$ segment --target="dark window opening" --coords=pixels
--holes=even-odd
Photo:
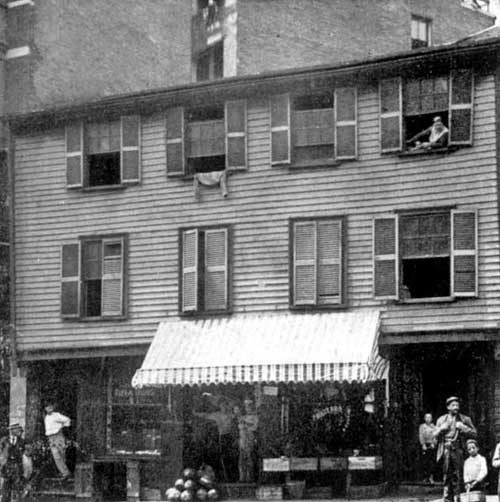
[[[224,106],[220,106],[202,107],[197,109],[193,109],[187,112],[187,174],[212,172],[224,170],[226,166],[226,147],[224,113]]]
[[[428,258],[406,259],[402,259],[403,287],[403,295],[407,298],[424,298],[449,297],[451,293],[450,284],[450,257],[440,257],[438,258]]]
[[[437,113],[436,112],[425,114],[405,117],[405,136],[410,143],[408,145],[410,149],[416,145],[415,141],[429,142],[430,135],[426,134],[422,136],[418,139],[413,141],[409,141],[413,138],[431,127],[436,117],[440,117],[443,125],[448,129],[448,110]],[[448,144],[448,139],[449,135],[445,133],[437,142],[430,147],[433,148],[445,148]]]
[[[411,48],[416,49],[424,47],[428,47],[431,43],[431,20],[423,18],[416,16],[412,16],[411,21]]]
[[[223,54],[223,43],[222,42],[212,46],[200,54],[196,62],[196,77],[197,81],[203,81],[223,78],[223,63],[224,59]]]
[[[334,125],[333,102],[333,91],[298,96],[293,99],[292,112],[292,140],[294,161],[298,163],[304,163],[324,159],[334,159]]]
[[[106,153],[89,155],[87,156],[88,168],[88,186],[103,186],[120,184],[121,180],[120,165],[120,152],[113,152],[111,153]]]
[[[86,317],[99,317],[101,314],[101,293],[102,287],[100,279],[94,279],[85,281],[84,292],[84,312]]]

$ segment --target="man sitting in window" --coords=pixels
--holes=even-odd
[[[433,118],[433,124],[426,129],[420,132],[407,141],[407,144],[415,143],[415,146],[411,149],[412,151],[419,150],[429,150],[435,148],[442,148],[447,146],[449,129],[443,124],[440,115]],[[427,136],[428,141],[421,142],[419,139]]]

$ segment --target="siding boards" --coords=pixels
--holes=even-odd
[[[347,215],[347,302],[351,308],[379,308],[384,311],[383,329],[390,332],[421,330],[495,327],[500,314],[500,284],[498,224],[496,193],[496,157],[493,77],[477,78],[473,147],[450,154],[399,158],[379,153],[377,87],[370,86],[359,91],[359,160],[346,162],[337,167],[295,171],[285,168],[271,168],[268,105],[266,100],[255,100],[248,103],[248,171],[229,176],[229,197],[223,200],[218,189],[201,188],[201,200],[195,201],[192,182],[165,177],[165,122],[161,115],[142,117],[142,179],[140,184],[123,190],[83,192],[66,190],[64,135],[62,130],[16,138],[16,179],[17,323],[20,350],[124,345],[149,342],[158,322],[168,316],[177,315],[178,297],[178,227],[191,225],[233,224],[233,312],[288,311],[288,218],[294,217]],[[456,204],[465,209],[479,208],[479,298],[444,304],[394,305],[372,299],[371,218],[395,210]],[[129,232],[128,280],[129,318],[126,322],[62,322],[59,315],[59,251],[61,243],[70,243],[80,235]]]

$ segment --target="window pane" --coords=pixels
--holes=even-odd
[[[288,125],[288,95],[280,95],[278,96],[273,96],[271,100],[271,127],[283,126]]]
[[[284,161],[288,160],[289,156],[288,143],[288,131],[276,131],[272,133],[272,160],[275,162]]]
[[[356,153],[356,129],[354,125],[352,126],[343,126],[337,128],[337,155],[340,157],[354,157]]]
[[[88,317],[96,317],[101,315],[101,280],[90,280],[85,282],[84,292],[85,298],[85,315]]]
[[[78,312],[78,292],[79,284],[77,280],[73,282],[63,282],[61,286],[62,287],[61,292],[61,315],[76,315]]]
[[[354,88],[342,88],[336,90],[337,100],[337,121],[346,121],[355,120],[355,106],[356,96]]]
[[[381,84],[381,109],[382,113],[392,112],[396,112],[400,110],[399,79],[389,79],[387,80],[383,80]]]
[[[83,266],[84,278],[89,279],[101,279],[101,262],[102,258],[101,253],[101,241],[90,241],[88,242],[84,242],[83,247]]]
[[[459,110],[453,110],[451,114],[450,127],[451,130],[450,135],[450,141],[455,142],[462,142],[467,143],[471,141],[471,109],[461,109]]]
[[[411,38],[416,39],[418,38],[419,34],[419,24],[418,20],[414,19],[412,19],[411,22]]]
[[[381,121],[381,140],[382,144],[381,146],[383,150],[396,149],[400,148],[401,143],[400,118],[398,117],[390,117],[386,118],[382,118]]]
[[[469,71],[458,71],[453,73],[452,88],[452,104],[464,104],[472,102],[472,73]]]

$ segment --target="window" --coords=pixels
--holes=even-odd
[[[124,313],[124,262],[126,241],[124,236],[112,236],[108,237],[97,237],[81,238],[79,243],[62,245],[61,296],[61,315],[65,318],[72,318],[97,319],[109,317],[122,317]]]
[[[223,312],[229,310],[229,279],[228,238],[229,230],[226,226],[200,229],[181,229],[180,234],[180,294],[179,303],[181,312],[188,313],[204,312],[208,313]]]
[[[273,165],[292,163],[299,166],[316,165],[322,165],[326,162],[345,159],[355,159],[357,155],[357,95],[356,88],[346,87],[333,90],[324,90],[301,95],[291,95],[286,94],[273,96],[270,101],[271,127],[271,160]]]
[[[125,116],[118,120],[104,122],[84,123],[80,122],[66,126],[66,165],[67,187],[71,188],[94,187],[106,187],[127,184],[139,183],[140,177],[140,122],[138,116]]]
[[[472,145],[473,74],[467,70],[457,70],[448,75],[429,76],[424,78],[409,78],[403,81],[400,77],[385,79],[380,82],[380,131],[382,152],[406,151],[420,153],[435,149],[441,149],[451,145]],[[441,122],[449,131],[434,142],[431,135],[431,125]]]
[[[240,100],[226,102],[226,104],[194,108],[173,108],[168,110],[166,116],[166,136],[167,176],[183,176],[203,172],[220,171],[226,169],[246,169],[246,101]]]
[[[444,299],[477,296],[477,217],[475,211],[443,210],[394,215],[374,220],[374,285],[376,297],[399,299],[407,301],[429,299]]]
[[[160,454],[162,449],[161,420],[166,412],[162,404],[164,400],[163,390],[154,388],[133,389],[131,385],[133,374],[127,369],[114,369],[109,378],[108,391],[107,430],[107,452],[117,454]]]
[[[416,16],[411,16],[411,49],[417,49],[423,47],[427,47],[431,45],[431,29],[432,21],[428,19]]]
[[[203,81],[223,78],[223,72],[224,68],[223,61],[223,41],[208,48],[200,53],[196,61],[196,81]]]
[[[340,305],[345,303],[343,291],[344,259],[343,255],[344,233],[344,218],[322,218],[317,220],[303,219],[291,220],[290,254],[291,258],[291,276],[290,280],[291,288],[290,301],[292,306],[327,306]]]

